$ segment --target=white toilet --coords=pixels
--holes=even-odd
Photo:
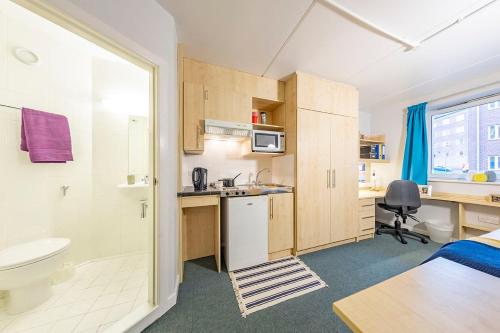
[[[71,241],[65,238],[46,238],[13,246],[0,251],[0,290],[4,290],[8,291],[7,302],[7,312],[10,314],[17,314],[31,309],[42,303],[52,295],[50,277],[63,262],[66,253]]]

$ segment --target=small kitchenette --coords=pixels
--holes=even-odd
[[[180,188],[178,192],[179,212],[180,251],[179,266],[181,273],[185,261],[214,255],[215,267],[219,272],[225,266],[230,271],[254,265],[273,259],[291,255],[294,247],[294,194],[293,179],[274,172],[279,165],[272,159],[285,157],[285,118],[284,82],[256,76],[184,58],[180,71],[181,82],[179,87],[182,92],[180,100],[182,131]]]
[[[358,199],[359,134],[358,125],[358,94],[355,88],[302,73],[294,73],[282,80],[266,78],[180,57],[179,72],[180,143],[179,147],[180,163],[178,198],[179,212],[179,267],[181,281],[185,261],[214,255],[214,269],[220,272],[225,266],[229,272],[292,255],[299,255],[373,237],[373,226],[368,226],[360,211],[366,209]]]

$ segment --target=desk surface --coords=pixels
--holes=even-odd
[[[500,279],[482,272],[442,258],[438,258],[341,300],[333,303],[333,311],[355,332],[459,332],[498,332],[499,327],[498,320],[500,316]]]
[[[453,202],[466,204],[483,205],[481,206],[500,207],[500,203],[494,203],[490,201],[487,196],[479,196],[475,195],[459,194],[440,192],[437,192],[432,194],[432,196],[425,195],[421,195],[421,199],[428,200],[435,200]],[[372,198],[381,198],[385,196],[386,190],[379,191],[365,190],[359,190],[359,199]]]

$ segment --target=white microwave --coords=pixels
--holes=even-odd
[[[260,130],[252,130],[252,152],[259,152],[280,153],[285,152],[285,133],[283,132],[270,131]]]

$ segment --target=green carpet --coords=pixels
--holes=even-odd
[[[381,235],[373,239],[341,246],[301,256],[299,257],[330,286],[284,302],[250,315],[246,318],[241,317],[228,274],[224,272],[218,273],[214,271],[215,267],[213,256],[191,261],[185,264],[185,282],[180,286],[177,304],[168,312],[143,332],[320,332],[351,332],[332,311],[332,302],[405,271],[418,265],[438,249],[440,245],[431,241],[427,244],[423,244],[418,241],[409,240],[407,245],[402,245],[390,235]]]

